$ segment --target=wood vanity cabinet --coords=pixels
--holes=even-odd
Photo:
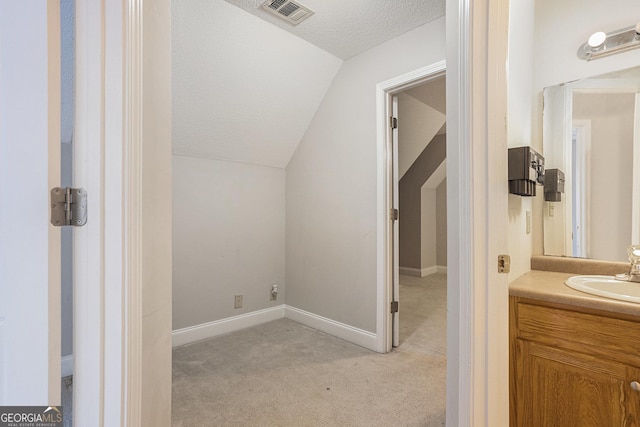
[[[510,302],[510,426],[560,427],[569,426],[581,427],[640,426],[640,317],[511,296]]]

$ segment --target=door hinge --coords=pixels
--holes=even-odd
[[[391,208],[390,216],[392,221],[397,221],[399,218],[399,210],[394,208],[392,210]]]
[[[55,226],[63,226],[67,225],[74,226],[82,226],[86,224],[87,220],[87,193],[85,189],[79,188],[80,189],[65,187],[67,188],[56,187],[51,190],[51,223]]]
[[[390,125],[391,129],[397,129],[398,127],[398,119],[395,117],[390,117]]]
[[[509,273],[510,271],[510,256],[508,255],[499,255],[498,258],[498,273]]]
[[[392,301],[391,304],[391,313],[397,313],[399,310],[399,305],[398,301]]]

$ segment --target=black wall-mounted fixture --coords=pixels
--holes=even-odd
[[[564,186],[565,182],[564,171],[557,169],[546,169],[545,173],[544,188],[544,200],[551,202],[561,202],[561,194],[564,193]]]
[[[509,190],[510,193],[522,196],[536,196],[536,185],[544,185],[545,180],[544,171],[544,157],[527,145],[522,147],[510,148],[508,151],[508,168]]]

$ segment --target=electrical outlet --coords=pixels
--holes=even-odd
[[[234,304],[234,308],[242,308],[243,302],[243,295],[235,295]]]
[[[270,300],[273,301],[277,300],[278,289],[277,284],[273,284],[271,288],[270,296]]]

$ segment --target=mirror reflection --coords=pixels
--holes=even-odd
[[[584,257],[604,260],[627,261],[626,247],[640,241],[640,66],[629,69],[544,88],[543,130],[543,151],[547,169],[558,169],[564,172],[565,185],[559,201],[544,201],[544,255]]]

